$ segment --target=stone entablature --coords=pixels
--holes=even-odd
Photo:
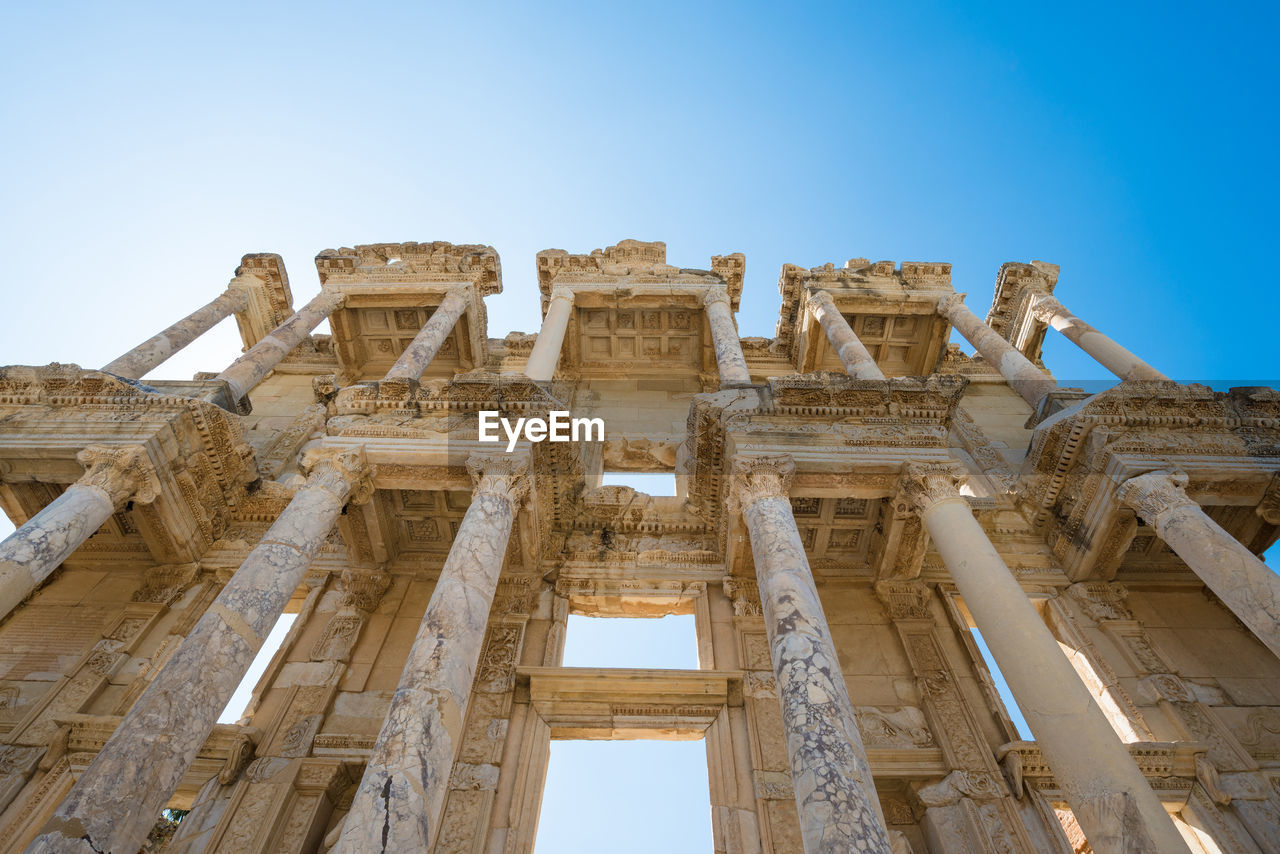
[[[161,807],[190,808],[166,852],[532,851],[551,738],[693,738],[706,742],[715,850],[728,854],[855,849],[882,852],[1176,851],[1194,833],[1234,852],[1280,848],[1280,584],[1257,556],[1275,541],[1280,518],[1280,395],[1269,389],[1212,390],[1173,383],[1055,300],[1056,266],[1005,264],[986,323],[951,290],[950,265],[883,262],[784,268],[778,337],[741,339],[733,316],[742,296],[743,256],[715,256],[708,271],[668,266],[663,244],[628,241],[581,256],[550,249],[537,257],[544,316],[538,333],[489,338],[483,299],[502,288],[496,251],[441,242],[370,244],[320,253],[321,293],[295,310],[280,257],[246,254],[226,291],[99,371],[63,365],[0,368],[0,505],[23,528],[0,546],[0,848],[36,851],[137,850]],[[697,670],[563,668],[569,614],[602,618],[692,615],[697,628]],[[517,442],[512,454],[478,440],[479,412],[543,418],[556,409],[606,417],[605,441]],[[138,380],[219,320],[235,314],[249,351],[192,383]],[[1037,359],[1049,325],[1126,381],[1099,396],[1060,388]],[[299,616],[261,680],[243,725],[214,725],[216,715],[282,610]],[[971,627],[980,631],[1038,739],[1020,740]],[[674,474],[677,494],[657,497],[600,481],[610,471]],[[360,312],[382,312],[388,346],[372,358],[376,325]],[[953,324],[977,349],[973,358],[944,343]],[[334,336],[311,334],[328,317]]]

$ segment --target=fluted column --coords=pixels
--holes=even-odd
[[[734,458],[731,504],[740,508],[749,532],[764,619],[781,705],[790,765],[805,851],[810,854],[858,851],[889,854],[891,849],[853,708],[787,495],[794,466],[789,455]]]
[[[218,375],[217,379],[226,381],[231,387],[234,399],[239,400],[260,382],[280,361],[309,335],[312,330],[342,305],[344,297],[340,292],[324,290],[233,362],[230,366]]]
[[[529,356],[524,373],[535,381],[545,382],[552,380],[560,357],[564,338],[571,315],[574,299],[573,291],[562,286],[552,289],[546,315]]]
[[[415,381],[419,379],[446,340],[469,303],[469,288],[457,288],[448,292],[426,323],[385,376],[386,380]]]
[[[824,330],[828,339],[848,374],[858,379],[885,379],[885,376],[843,315],[839,311],[830,293],[824,290],[818,290],[810,294],[806,304]]]
[[[1056,299],[1047,295],[1033,296],[1032,311],[1036,318],[1052,326],[1122,380],[1154,380],[1169,381],[1168,377],[1116,342],[1070,312]]]
[[[903,488],[920,514],[932,540],[998,664],[1066,798],[1094,851],[1100,854],[1187,852],[1187,846],[1129,753],[978,522],[957,487],[957,479],[951,468],[909,465]]]
[[[304,453],[303,468],[309,470],[307,480],[120,723],[118,728],[26,851],[30,854],[94,854],[137,851],[193,760],[312,561],[348,500],[366,500],[373,491],[361,450],[317,449]]]
[[[1020,352],[991,328],[964,304],[963,295],[953,294],[939,300],[938,310],[970,343],[985,360],[999,371],[1019,395],[1034,408],[1045,395],[1057,389],[1057,384],[1046,372],[1037,367]]]
[[[130,379],[138,379],[161,364],[231,314],[246,310],[248,306],[248,293],[244,290],[230,287],[212,301],[116,359],[101,369],[106,372]]]
[[[148,504],[156,498],[158,482],[145,448],[138,446],[96,446],[86,447],[76,458],[86,469],[85,474],[58,497],[0,543],[0,620],[5,617],[47,578],[114,513],[121,509],[130,500]]]
[[[1184,490],[1188,477],[1182,472],[1155,471],[1127,480],[1118,491],[1119,499],[1131,507],[1192,570],[1219,599],[1276,655],[1280,657],[1280,578],[1248,549],[1210,518]]]
[[[722,388],[729,388],[747,386],[752,384],[733,316],[729,294],[724,286],[717,286],[709,289],[704,296],[705,309],[712,336],[712,342],[717,362]]]
[[[434,842],[458,742],[461,737],[488,616],[518,506],[528,491],[527,456],[474,455],[467,462],[475,484],[473,496],[437,581],[395,693],[334,851],[354,853],[427,851]]]

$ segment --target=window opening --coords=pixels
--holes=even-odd
[[[706,752],[704,741],[552,741],[534,849],[536,854],[595,854],[606,849],[610,854],[650,854],[654,852],[710,851],[714,849]]]
[[[603,472],[602,486],[626,486],[651,496],[676,496],[676,482],[675,473]]]
[[[970,628],[971,633],[995,685],[996,691],[1005,707],[1006,712],[1017,730],[1019,736],[1024,740],[1031,741],[1034,737],[1022,713],[985,640],[976,628]]]
[[[697,635],[694,615],[671,615],[659,618],[626,618],[581,616],[570,614],[566,628],[563,667],[597,667],[663,669],[698,669]]]
[[[246,673],[219,717],[217,723],[237,723],[247,712],[255,687],[275,653],[279,650],[296,619],[298,614],[283,614],[277,621],[252,661]]]

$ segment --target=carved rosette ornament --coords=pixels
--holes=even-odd
[[[160,487],[155,470],[144,447],[140,445],[116,446],[90,445],[78,453],[76,459],[87,470],[77,483],[98,488],[104,492],[117,510],[130,500],[144,504],[153,502],[158,495]]]
[[[732,477],[728,504],[732,512],[741,512],[763,498],[776,497],[784,498],[788,496],[795,469],[794,460],[790,455],[739,456],[734,458],[731,471]]]
[[[335,448],[320,446],[313,446],[304,449],[300,457],[300,467],[307,476],[307,486],[323,489],[341,497],[348,503],[358,505],[368,502],[372,497],[374,489],[371,469],[366,463],[363,447],[347,448]]]
[[[529,494],[530,485],[528,476],[529,462],[527,457],[502,454],[473,454],[467,459],[466,466],[474,485],[474,496],[489,495],[506,499],[514,507],[518,507]]]
[[[912,463],[904,466],[901,487],[901,493],[920,515],[942,501],[953,500],[964,500],[958,488],[962,480],[962,475],[959,469],[949,464],[920,464]]]

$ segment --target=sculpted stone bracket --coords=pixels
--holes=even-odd
[[[1223,393],[1202,386],[1130,381],[1094,396],[1073,412],[1047,420],[1035,433],[1019,491],[1037,528],[1045,532],[1056,557],[1073,580],[1114,573],[1131,536],[1132,514],[1117,498],[1115,488],[1133,476],[1155,469],[1178,469],[1188,474],[1194,495],[1210,499],[1206,503],[1259,506],[1280,467],[1280,392],[1239,389]],[[1255,532],[1246,527],[1231,532],[1248,543]]]
[[[1060,272],[1059,265],[1036,261],[1028,263],[1009,262],[1002,265],[997,277],[993,302],[986,319],[987,324],[1033,362],[1039,364],[1041,349],[1048,324],[1035,316],[1034,308],[1037,297],[1054,293]]]
[[[179,798],[191,798],[214,775],[225,785],[234,782],[252,759],[261,734],[257,728],[228,724],[217,724],[199,750],[197,757],[186,773],[175,795]],[[116,715],[69,714],[58,718],[57,723],[67,729],[65,751],[73,772],[78,774],[88,767],[118,726],[122,718]]]
[[[1133,742],[1125,745],[1141,772],[1165,802],[1184,802],[1198,778],[1198,759],[1202,759],[1207,748],[1202,742]],[[1015,741],[1006,744],[999,748],[996,755],[1010,787],[1019,799],[1028,790],[1034,790],[1051,799],[1060,798],[1059,785],[1035,742]]]
[[[831,294],[841,312],[868,315],[856,332],[871,347],[883,341],[890,347],[910,344],[917,354],[911,359],[920,369],[901,373],[930,374],[945,348],[947,324],[935,315],[934,308],[938,296],[951,292],[951,263],[902,262],[900,266],[891,261],[873,262],[862,258],[849,260],[842,268],[829,264],[808,269],[789,264],[782,268],[778,288],[782,296],[775,346],[797,370],[812,370],[826,338],[805,307],[808,291],[821,290]],[[899,317],[904,319],[902,329],[892,328]]]
[[[238,420],[216,405],[182,396],[149,393],[143,388],[96,371],[84,371],[73,365],[52,365],[40,368],[17,366],[0,369],[0,409],[6,416],[0,430],[0,468],[12,492],[25,506],[4,508],[14,518],[27,518],[51,499],[45,483],[68,483],[82,479],[83,467],[103,466],[127,447],[145,449],[120,471],[123,479],[110,477],[100,482],[120,505],[133,500],[132,521],[155,560],[162,563],[184,563],[195,559],[220,536],[245,494],[245,486],[257,478],[256,461]],[[86,450],[81,463],[76,456],[93,445],[106,450]],[[106,465],[104,475],[116,469]]]
[[[255,345],[293,313],[292,296],[284,263],[280,255],[272,253],[255,253],[244,255],[229,288],[244,295],[246,308],[235,315],[245,350]]]

